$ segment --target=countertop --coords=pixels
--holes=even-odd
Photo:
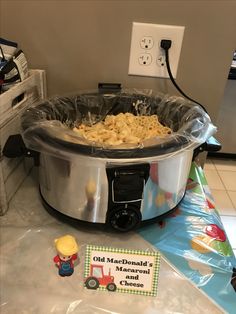
[[[132,232],[125,234],[110,234],[95,230],[91,231],[81,227],[77,229],[58,221],[47,213],[41,203],[38,191],[37,175],[34,171],[26,179],[10,203],[9,209],[5,216],[0,218],[1,233],[0,242],[1,257],[0,255],[1,314],[8,313],[99,313],[143,313],[151,314],[158,313],[222,313],[223,311],[217,306],[213,302],[188,280],[181,275],[162,257],[161,262],[158,285],[158,292],[156,297],[150,297],[102,291],[93,291],[85,289],[83,285],[83,277],[85,250],[87,244],[153,251],[155,247],[145,240],[138,233]],[[65,234],[70,234],[76,237],[79,244],[79,261],[72,276],[63,278],[58,276],[56,267],[53,262],[53,258],[56,254],[54,246],[54,239]]]

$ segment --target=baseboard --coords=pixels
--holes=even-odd
[[[218,158],[236,160],[236,155],[235,153],[231,153],[215,152],[209,152],[207,156],[207,157]]]

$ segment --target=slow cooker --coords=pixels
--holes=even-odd
[[[31,108],[27,109],[22,118],[23,138],[20,145],[25,155],[37,157],[39,169],[39,182],[40,194],[46,208],[64,218],[70,220],[102,225],[120,231],[129,231],[145,223],[160,220],[175,209],[184,196],[193,155],[202,150],[210,148],[205,143],[216,130],[206,112],[199,106],[180,97],[164,95],[148,91],[129,90],[105,91],[87,92],[68,97],[56,97],[42,102]],[[75,123],[85,122],[92,124],[102,120],[108,114],[114,114],[130,112],[136,115],[148,115],[157,114],[161,122],[172,129],[173,133],[164,138],[153,138],[143,142],[137,147],[130,145],[107,147],[88,142],[84,139],[78,137],[72,129]],[[5,150],[5,155],[13,157],[8,146]],[[215,143],[209,146],[216,151],[219,146]]]

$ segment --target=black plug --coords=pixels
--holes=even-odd
[[[172,42],[171,40],[166,39],[162,39],[160,45],[160,47],[164,49],[165,50],[169,50],[171,46]]]

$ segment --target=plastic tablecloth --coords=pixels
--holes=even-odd
[[[174,215],[163,222],[143,228],[136,232],[121,234],[106,233],[99,230],[81,227],[75,228],[57,220],[46,212],[41,203],[38,190],[37,176],[33,173],[27,178],[12,200],[8,212],[0,220],[0,314],[11,313],[40,313],[114,313],[126,314],[183,313],[221,313],[225,312],[234,313],[236,297],[235,286],[235,281],[232,276],[236,262],[222,226],[219,216],[214,207],[202,170],[193,164],[187,188],[186,195]],[[86,246],[88,244],[152,251],[158,249],[162,254],[161,260],[157,296],[149,297],[103,291],[94,291],[85,289],[83,277]],[[71,234],[76,238],[79,244],[79,261],[75,268],[74,274],[70,277],[60,277],[53,261],[55,254],[54,239],[65,234]]]
[[[189,279],[203,292],[224,309],[227,313],[236,313],[236,260],[226,234],[218,212],[216,208],[205,177],[202,169],[193,163],[191,168],[185,196],[174,214],[161,223],[157,224],[141,229],[140,233],[144,238],[161,252],[175,268],[179,270],[185,277]]]

